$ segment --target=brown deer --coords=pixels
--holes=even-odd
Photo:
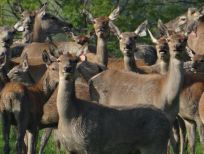
[[[16,148],[18,154],[22,153],[22,144],[26,129],[29,131],[29,138],[28,153],[32,153],[35,151],[36,139],[38,130],[38,126],[43,113],[43,106],[47,101],[52,94],[56,87],[58,83],[58,66],[56,62],[52,62],[46,50],[43,54],[43,58],[45,62],[48,66],[48,68],[44,76],[35,84],[31,86],[26,86],[18,82],[13,82],[7,83],[1,93],[1,103],[3,107],[2,110],[4,137],[4,142],[6,143],[4,147],[4,153],[9,153],[9,138],[8,140],[9,129],[11,121],[10,117],[13,117],[18,129]]]
[[[204,72],[204,55],[202,55],[198,54],[189,48],[187,46],[187,51],[189,56],[191,59],[191,61],[186,62],[186,65],[184,65],[188,71],[197,72]]]
[[[59,67],[59,88],[57,98],[57,105],[59,116],[58,130],[62,141],[67,151],[71,153],[87,153],[91,154],[108,153],[115,153],[119,154],[139,152],[142,154],[146,154],[150,153],[155,154],[162,154],[166,153],[167,144],[169,136],[170,126],[168,120],[161,111],[151,106],[137,106],[130,108],[113,108],[78,99],[75,96],[75,84],[77,59],[73,57],[63,55],[58,59]]]
[[[69,30],[73,27],[72,26],[71,24],[61,20],[53,15],[46,12],[47,4],[46,2],[43,6],[38,9],[33,11],[24,11],[22,14],[22,19],[18,22],[15,24],[14,28],[18,30],[19,31],[23,31],[23,35],[22,42],[24,44],[20,44],[18,43],[13,45],[12,48],[12,56],[15,57],[20,55],[24,48],[26,44],[24,43],[40,42],[44,42],[49,35],[52,34],[63,33],[64,31],[64,29]]]
[[[91,22],[92,23],[93,23],[94,28],[97,38],[97,50],[96,55],[91,53],[86,55],[88,56],[87,57],[88,61],[94,62],[100,65],[110,68],[119,69],[123,69],[123,61],[122,59],[118,60],[119,59],[114,59],[108,58],[107,41],[108,36],[112,26],[111,26],[112,21],[116,19],[119,14],[119,7],[118,7],[107,17],[101,16],[94,18],[90,12],[86,11],[83,12],[88,16],[88,17]],[[137,47],[137,48],[145,50],[148,49],[148,51],[142,51],[141,54],[144,55],[144,52],[149,54],[146,55],[150,55],[149,51],[153,52],[151,54],[152,57],[156,57],[155,54],[156,54],[154,49],[153,51],[152,48],[147,46],[146,47]],[[155,60],[149,60],[149,56],[148,58],[144,58],[144,60],[147,60],[142,64],[151,64],[155,62]],[[134,31],[139,34],[135,34],[135,35],[139,35],[140,31]],[[139,57],[136,53],[135,56],[135,57]],[[148,23],[144,23],[144,25],[146,24]],[[140,27],[143,28],[145,27]]]
[[[149,33],[151,37],[152,41],[156,46],[157,52],[157,58],[158,56],[157,64],[155,64],[151,66],[137,66],[137,62],[135,62],[134,54],[135,52],[135,38],[136,38],[144,32],[146,31],[147,21],[146,21],[140,25],[136,30],[135,32],[125,32],[121,33],[119,29],[112,23],[111,22],[111,27],[114,32],[117,36],[119,40],[120,48],[121,52],[123,53],[124,59],[124,64],[125,70],[142,73],[143,74],[157,73],[161,73],[166,74],[169,61],[169,58],[168,47],[165,36],[163,37],[158,40],[157,39],[153,37],[152,33],[148,30]],[[164,65],[165,66],[160,66],[160,65]]]
[[[35,83],[35,82],[30,73],[30,71],[28,61],[26,53],[22,58],[22,59],[19,65],[15,66],[8,72],[7,76],[9,77],[10,81],[13,81],[20,82],[26,85],[30,85],[34,83]]]
[[[39,152],[40,153],[44,153],[44,149],[50,136],[53,131],[52,130],[57,127],[59,117],[58,116],[57,108],[56,103],[56,99],[58,88],[57,88],[47,102],[43,107],[43,113],[39,126],[40,129],[44,129],[45,127],[45,131],[42,136],[41,141]],[[12,69],[10,71],[8,74],[8,78],[9,77],[11,81],[17,81],[22,83],[26,85],[30,85],[35,83],[35,82],[30,73],[30,67],[28,62],[27,55],[25,54],[20,64],[16,66]],[[77,80],[76,85],[76,94],[77,98],[83,99],[86,100],[90,100],[89,92],[88,89],[88,85],[84,85],[84,83],[80,81],[82,80]],[[58,153],[60,153],[59,150],[60,149],[59,146],[60,145],[58,140],[55,140],[57,147]],[[55,135],[55,130],[54,133]],[[56,134],[55,137],[56,139]]]
[[[174,121],[179,109],[179,105],[178,100],[180,88],[182,85],[183,77],[183,73],[182,62],[178,58],[182,51],[185,44],[185,40],[183,36],[174,34],[176,35],[170,35],[168,45],[169,43],[170,52],[171,56],[170,61],[169,71],[167,75],[151,74],[145,75],[137,74],[129,72],[124,72],[113,70],[108,70],[101,73],[92,78],[89,85],[92,98],[102,104],[121,106],[129,106],[135,104],[135,102],[146,103],[153,99],[153,105],[154,105],[166,112],[166,114],[172,125]],[[113,80],[117,75],[117,81],[115,78],[114,82],[109,82],[109,79]],[[123,95],[120,95],[121,93],[128,97],[124,98]],[[174,84],[172,84],[172,81],[177,82]],[[128,98],[128,102],[126,99]],[[126,104],[123,103],[126,102]]]

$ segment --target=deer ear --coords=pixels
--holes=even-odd
[[[22,57],[22,59],[21,64],[24,71],[28,70],[29,68],[28,62],[28,58],[27,53],[24,53]]]
[[[50,65],[52,62],[48,53],[45,49],[42,54],[42,58],[43,62],[47,65]]]
[[[136,36],[138,36],[142,37],[148,35],[146,33],[148,22],[146,19],[142,24],[141,23],[135,31]]]
[[[169,36],[168,28],[165,26],[161,19],[159,19],[158,22],[157,26],[159,30],[161,36]]]
[[[82,54],[79,56],[79,60],[82,61],[87,61],[87,59],[86,55]]]
[[[44,12],[45,12],[48,6],[48,5],[47,1],[46,3],[43,3],[36,11],[37,13]]]
[[[23,21],[18,21],[14,26],[14,28],[15,30],[20,32],[24,31]]]
[[[147,29],[151,39],[154,44],[158,44],[158,41],[153,35],[149,29]]]
[[[117,19],[117,16],[118,18],[120,11],[120,9],[119,4],[116,8],[116,10],[115,8],[109,16],[109,20],[112,21],[116,19]]]
[[[119,37],[121,33],[117,26],[115,25],[114,24],[111,20],[109,23],[110,30],[119,38]]]
[[[195,52],[188,47],[186,45],[186,51],[188,55],[191,59],[192,60],[195,55]]]
[[[82,14],[86,15],[86,16],[91,23],[95,23],[95,21],[93,15],[89,12],[87,10],[83,9],[82,12]]]
[[[49,46],[48,44],[49,52],[50,54],[56,58],[60,58],[58,57],[62,54],[61,51],[59,51],[56,45],[52,42],[50,42]]]

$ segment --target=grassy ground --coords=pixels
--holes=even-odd
[[[55,145],[52,139],[52,136],[51,138],[48,143],[48,144],[45,149],[45,154],[54,154],[56,153],[55,149]],[[12,131],[10,137],[10,142],[11,152],[9,153],[14,154],[15,152],[15,135]],[[199,142],[199,138],[197,134],[196,143],[196,154],[202,154],[201,146]],[[0,133],[0,153],[2,153],[3,145],[2,133]],[[190,153],[186,150],[185,154],[189,154]],[[63,152],[62,150],[61,154],[65,154],[64,150]],[[41,130],[40,135],[41,137],[42,132]],[[1,128],[1,124],[0,127],[0,131],[2,130]],[[38,143],[40,143],[39,140]],[[173,152],[170,153],[173,154]]]

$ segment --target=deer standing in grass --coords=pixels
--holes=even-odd
[[[28,87],[22,84],[17,82],[13,82],[7,83],[1,93],[1,103],[3,107],[2,109],[3,125],[3,133],[5,145],[4,148],[4,153],[9,153],[9,129],[11,121],[11,116],[16,123],[18,132],[17,137],[16,149],[18,154],[22,153],[22,144],[26,129],[29,131],[28,153],[34,153],[35,151],[36,141],[39,124],[41,118],[43,113],[43,106],[47,101],[52,94],[56,87],[58,83],[58,66],[56,62],[52,62],[47,52],[43,52],[43,58],[45,62],[48,66],[47,70],[43,77],[35,84]]]
[[[112,108],[75,98],[75,89],[76,69],[77,59],[69,56],[62,55],[58,58],[59,68],[59,86],[57,98],[57,107],[59,115],[59,119],[58,130],[60,133],[61,140],[65,147],[71,154],[78,153],[98,154],[107,153],[111,154],[115,153],[119,154],[130,153],[138,151],[142,154],[146,154],[150,153],[155,154],[165,154],[166,152],[167,144],[169,136],[170,126],[168,120],[161,111],[151,106],[137,106],[129,108]]]

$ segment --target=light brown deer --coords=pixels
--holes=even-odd
[[[24,43],[40,42],[44,42],[49,35],[52,34],[63,33],[64,31],[64,29],[69,30],[72,28],[72,25],[69,23],[61,20],[53,15],[46,12],[47,4],[46,2],[43,6],[38,9],[33,11],[24,11],[22,14],[22,19],[18,22],[15,24],[14,28],[20,31],[23,31],[23,35],[22,42],[24,44],[20,44],[18,43],[13,45],[12,48],[12,56],[15,57],[20,55],[24,48],[26,44]]]
[[[152,100],[153,105],[165,111],[168,118],[172,125],[174,121],[179,110],[179,105],[178,100],[180,88],[182,85],[183,77],[183,73],[182,62],[178,58],[182,51],[185,44],[184,37],[180,35],[174,35],[170,36],[169,45],[171,57],[170,62],[169,71],[167,75],[152,74],[144,75],[127,72],[116,71],[114,70],[109,70],[105,71],[94,77],[90,80],[90,90],[92,98],[102,104],[121,106],[129,106],[134,104],[137,102],[146,103]],[[114,82],[110,82],[109,80],[114,80]],[[113,78],[117,76],[117,80]],[[172,84],[173,81],[176,84]]]
[[[52,62],[47,52],[43,52],[43,58],[48,66],[48,68],[44,76],[35,84],[31,86],[26,86],[22,84],[17,82],[13,82],[7,83],[1,93],[1,104],[3,104],[2,113],[3,120],[4,124],[3,126],[4,134],[3,132],[4,138],[4,142],[6,142],[4,149],[4,153],[9,153],[9,138],[8,140],[9,129],[11,121],[10,117],[13,117],[18,129],[16,148],[18,154],[22,153],[22,144],[26,129],[30,132],[29,134],[28,153],[32,153],[35,151],[36,139],[38,130],[38,126],[43,113],[43,106],[47,101],[52,94],[56,87],[58,83],[58,66],[56,62]]]
[[[58,59],[59,65],[59,88],[57,98],[57,106],[59,114],[59,119],[58,130],[60,133],[61,140],[65,147],[71,154],[76,153],[82,153],[95,154],[108,153],[112,154],[115,153],[120,154],[138,152],[138,151],[142,154],[146,154],[150,153],[155,154],[162,154],[166,153],[166,149],[169,136],[170,126],[168,120],[161,111],[151,106],[137,106],[130,108],[112,108],[86,101],[77,99],[75,96],[75,83],[77,58],[69,57],[63,55]]]

